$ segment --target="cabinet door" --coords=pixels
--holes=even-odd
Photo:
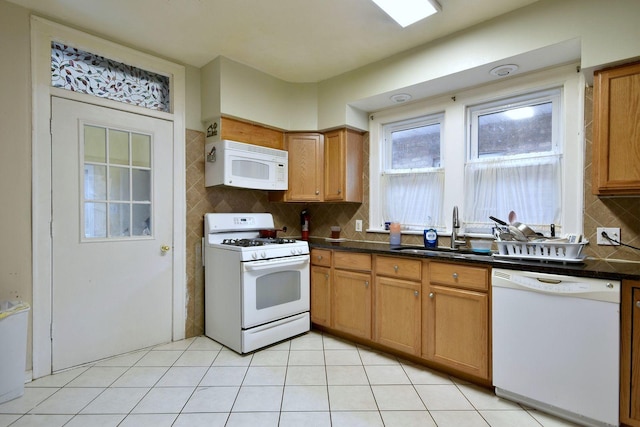
[[[338,330],[363,338],[371,339],[371,274],[335,269],[333,273],[332,314],[332,327]]]
[[[325,134],[325,172],[325,200],[330,201],[342,201],[344,197],[345,171],[346,164],[345,151],[346,145],[344,141],[344,131],[335,131]]]
[[[283,132],[257,125],[229,118],[223,117],[220,119],[221,125],[221,138],[278,149],[283,149],[284,141],[284,136]]]
[[[330,306],[331,286],[331,271],[329,267],[313,266],[311,268],[311,307],[310,311],[311,319],[313,323],[325,326],[330,326]]]
[[[363,146],[362,135],[354,131],[346,129],[333,131],[325,134],[325,172],[324,189],[325,193],[324,200],[329,201],[362,202],[363,196]]]
[[[620,359],[621,367],[620,390],[620,421],[626,425],[640,427],[640,365],[634,362],[640,361],[640,281],[627,281],[623,283],[621,299],[621,350]]]
[[[623,66],[597,72],[594,77],[593,151],[593,178],[592,193],[604,195],[640,195],[640,102],[640,63]]]
[[[420,355],[421,345],[421,314],[420,283],[378,276],[375,283],[375,308],[374,312],[375,322],[375,340],[379,343],[410,354]]]
[[[485,379],[489,379],[489,341],[488,294],[469,290],[432,285],[428,285],[423,300],[423,357],[433,361]]]
[[[308,133],[310,134],[288,134],[286,137],[286,145],[289,155],[288,159],[289,163],[289,186],[286,196],[286,201],[322,201],[324,197],[324,181],[323,177],[324,153],[323,149],[324,145],[324,137],[320,134]]]

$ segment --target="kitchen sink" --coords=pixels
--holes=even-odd
[[[442,247],[430,248],[415,246],[399,246],[397,247],[392,247],[391,250],[406,253],[428,256],[434,256],[458,259],[485,259],[491,256],[492,252],[485,252],[475,251],[469,248],[458,248],[454,249],[447,247]]]

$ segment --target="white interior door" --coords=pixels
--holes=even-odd
[[[173,124],[167,121],[52,96],[52,371],[59,370],[160,343],[171,341],[172,325],[172,218]]]

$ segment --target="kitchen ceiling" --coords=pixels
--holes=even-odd
[[[318,82],[432,41],[536,2],[538,0],[438,0],[442,7],[441,12],[403,29],[370,0],[45,0],[7,0],[32,10],[38,15],[147,52],[199,68],[221,55],[289,82]]]

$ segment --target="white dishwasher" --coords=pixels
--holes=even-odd
[[[493,381],[497,395],[587,426],[619,426],[619,335],[620,313],[620,281],[603,280],[499,269],[492,269],[492,305]]]

